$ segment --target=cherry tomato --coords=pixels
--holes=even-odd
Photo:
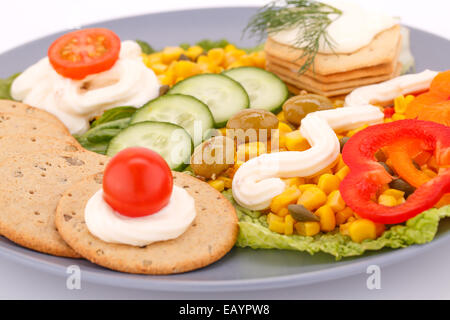
[[[102,28],[94,28],[80,30],[68,33],[62,36],[52,43],[48,51],[49,60],[56,72],[65,77],[76,80],[80,80],[91,74],[99,73],[110,69],[119,58],[121,44],[120,39],[113,31]]]
[[[133,147],[125,149],[120,152],[110,160],[104,172],[103,185],[104,200],[115,210],[121,214],[130,217],[140,217],[149,215],[157,212],[167,205],[171,197],[173,185],[173,178],[171,170],[163,158],[157,153],[146,148]]]

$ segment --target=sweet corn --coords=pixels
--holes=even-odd
[[[303,185],[299,185],[298,187],[301,192],[303,192],[308,189],[312,187],[315,188],[318,186],[314,184],[301,184]]]
[[[295,130],[297,131],[293,131],[286,134],[286,139],[285,143],[288,150],[291,151],[304,151],[310,148],[310,146],[307,140],[301,134],[299,130]]]
[[[225,186],[224,181],[220,180],[211,180],[207,182],[214,188],[220,192],[222,192],[224,190]]]
[[[185,78],[193,76],[202,72],[202,70],[199,65],[191,61],[186,61],[182,60],[184,61],[178,61],[174,66],[174,71],[177,77],[181,77]]]
[[[406,116],[402,114],[396,113],[394,113],[393,117],[392,115],[392,120],[396,121],[401,120],[407,119],[406,118]]]
[[[280,133],[280,135],[285,134],[286,134],[293,131],[291,127],[287,124],[283,122],[279,122],[278,127],[278,129]]]
[[[156,63],[149,66],[155,73],[155,74],[159,75],[164,73],[168,68],[168,66],[164,64],[160,63]]]
[[[257,51],[255,52],[251,52],[253,53],[249,54],[249,58],[250,58],[252,62],[255,67],[264,68],[265,68],[266,61],[265,52],[263,51]]]
[[[341,224],[339,227],[339,232],[343,235],[350,236],[350,234],[349,229],[351,225],[354,221],[350,221],[350,218],[345,224]]]
[[[332,174],[327,173],[322,175],[321,175],[318,180],[318,187],[328,195],[329,194],[333,191],[338,189],[340,184],[340,179],[334,175]]]
[[[405,194],[406,193],[400,190],[394,189],[387,189],[381,194],[385,195],[392,196],[396,199],[399,200],[399,199],[404,197]]]
[[[236,155],[237,159],[244,162],[248,160],[267,152],[266,147],[266,146],[263,142],[257,141],[255,142],[251,142],[239,145],[237,149],[237,151]]]
[[[353,216],[353,212],[351,208],[347,207],[345,209],[340,211],[336,213],[336,224],[339,225],[343,224],[347,222],[349,218]]]
[[[220,48],[214,48],[210,50],[209,50],[207,54],[210,59],[213,63],[217,65],[221,65],[223,62],[225,57],[225,53],[224,49]]]
[[[291,215],[287,215],[285,218],[285,227],[284,234],[287,235],[292,235],[293,233],[295,220],[293,219]]]
[[[282,207],[284,208],[281,208],[277,214],[277,215],[281,217],[286,217],[289,213],[289,209],[288,211],[287,207]]]
[[[284,219],[281,217],[272,213],[269,213],[267,216],[267,223],[269,224],[273,221],[284,222]]]
[[[326,232],[328,232],[334,230],[336,226],[336,218],[334,213],[332,209],[329,205],[323,205],[314,213],[320,217],[320,225],[321,231]]]
[[[311,211],[312,211],[320,207],[326,203],[327,199],[327,197],[325,193],[317,187],[315,186],[313,187],[307,188],[301,195],[298,199],[298,204],[302,204],[305,208]]]
[[[335,212],[337,212],[341,211],[345,209],[346,205],[341,195],[339,190],[333,190],[328,196],[326,204]]]
[[[348,137],[352,137],[354,135],[358,132],[363,130],[369,126],[367,125],[365,125],[361,127],[354,130],[350,130],[347,134]]]
[[[402,95],[401,95],[394,99],[394,109],[396,113],[401,114],[403,115],[406,111],[408,105],[413,99],[414,101],[414,96],[410,95],[409,94],[406,98]]]
[[[235,50],[237,50],[237,49],[233,44],[229,44],[225,46],[224,50],[227,52],[231,52]]]
[[[224,176],[220,176],[216,179],[219,180],[220,180],[224,182],[224,187],[228,189],[232,187],[232,179],[229,178]]]
[[[193,47],[189,47],[185,54],[187,55],[190,59],[195,61],[203,52],[203,48],[199,46],[191,46]]]
[[[345,166],[338,171],[335,175],[342,181],[347,175],[350,171],[350,168],[349,167],[345,165]]]
[[[156,52],[158,53],[153,53],[146,56],[146,58],[147,66],[150,67],[150,66],[155,64],[162,63],[162,52]]]
[[[281,233],[279,234],[284,234],[285,230],[285,223],[283,222],[278,221],[274,220],[271,220],[269,224],[269,229],[274,232]]]
[[[378,204],[390,207],[398,205],[397,204],[397,200],[394,196],[382,194],[382,195],[379,196],[378,200]]]
[[[282,208],[287,208],[288,205],[296,203],[296,202],[299,197],[301,193],[299,189],[294,186],[290,186],[292,187],[287,187],[281,194],[277,196],[272,199],[270,207],[271,211],[277,214],[279,213]]]
[[[402,203],[406,202],[406,200],[403,196],[402,198],[397,199],[397,205],[404,204]]]
[[[302,235],[303,236],[313,236],[319,233],[320,231],[320,224],[317,222],[298,222],[294,225],[298,234]]]
[[[375,223],[369,220],[365,219],[361,219],[355,221],[350,225],[349,230],[350,237],[352,238],[352,241],[359,243],[367,239],[376,239],[376,227]]]
[[[277,114],[277,116],[278,120],[282,122],[286,122],[286,117],[285,119],[284,111],[281,111],[281,112]]]
[[[184,51],[182,48],[178,47],[165,47],[162,52],[162,56],[161,58],[162,62],[166,64],[170,64],[173,61],[175,61],[179,59],[180,55],[184,53]]]
[[[297,187],[304,184],[305,183],[305,179],[300,177],[293,177],[295,178],[291,178],[283,179],[287,186],[297,186]]]
[[[346,166],[345,162],[343,161],[342,154],[339,154],[337,161],[337,164],[335,165],[333,169],[333,173],[337,173],[340,170]]]

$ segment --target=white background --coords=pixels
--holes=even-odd
[[[374,298],[378,299],[425,298],[438,298],[450,299],[450,244],[439,249],[431,251],[419,257],[382,269],[382,290],[367,290],[366,285],[367,275],[363,273],[348,278],[310,286],[269,291],[210,294],[189,294],[161,293],[105,287],[82,282],[82,290],[66,290],[65,279],[39,272],[31,268],[19,265],[9,261],[0,261],[0,299],[70,298],[99,299],[105,298],[140,299],[162,298],[167,299],[194,299],[198,298],[235,299],[320,299],[357,299]],[[0,53],[23,43],[61,30],[79,26],[85,24],[114,18],[161,11],[206,7],[261,5],[268,2],[257,0],[123,0],[79,0],[75,1],[43,0],[36,1],[26,0],[15,0],[2,7],[2,17],[0,21]],[[450,0],[358,0],[364,5],[380,9],[394,16],[401,16],[404,24],[422,29],[450,39],[450,24],[447,19],[450,9]]]

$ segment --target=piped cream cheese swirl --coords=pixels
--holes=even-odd
[[[234,175],[232,186],[233,197],[241,206],[253,210],[260,210],[267,209],[270,205],[272,198],[282,193],[287,186],[280,178],[301,177],[311,176],[329,167],[336,159],[340,152],[340,146],[338,138],[333,130],[349,130],[357,128],[364,124],[374,124],[382,122],[384,115],[379,108],[372,106],[364,106],[360,107],[351,107],[315,112],[310,114],[301,121],[300,131],[312,147],[305,151],[288,151],[261,155],[242,164]]]

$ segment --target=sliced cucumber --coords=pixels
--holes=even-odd
[[[110,141],[106,154],[109,156],[113,156],[120,151],[129,147],[143,147],[148,148],[160,154],[166,161],[171,169],[177,171],[183,170],[189,162],[193,147],[192,139],[187,131],[181,127],[172,123],[164,122],[147,121],[133,124],[122,131]]]
[[[206,104],[209,108],[214,118],[216,128],[224,127],[230,117],[241,110],[249,107],[249,99],[245,90],[239,83],[228,77],[220,74],[201,74],[186,79],[176,84],[169,92],[169,94],[179,93],[193,96]]]
[[[194,142],[194,147],[201,143],[205,132],[214,127],[214,122],[213,117],[208,107],[201,101],[191,96],[180,94],[170,94],[162,96],[151,101],[136,111],[136,112],[132,117],[130,122],[131,124],[146,121],[156,121],[174,123],[184,128],[191,136]]]
[[[250,100],[250,108],[262,109],[276,113],[280,111],[284,102],[287,100],[289,93],[287,86],[279,77],[272,73],[260,68],[254,67],[240,67],[225,71],[224,74],[238,82],[245,88]]]

